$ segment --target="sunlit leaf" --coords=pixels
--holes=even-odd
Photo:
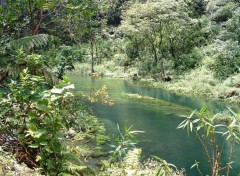
[[[39,146],[39,144],[32,144],[28,146],[31,148],[38,148]]]

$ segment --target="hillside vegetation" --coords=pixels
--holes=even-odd
[[[66,76],[66,72],[82,75],[91,75],[94,79],[100,76],[110,76],[150,82],[151,86],[164,88],[170,91],[192,95],[206,96],[211,99],[220,99],[239,106],[240,102],[240,4],[239,0],[86,0],[0,0],[0,150],[0,175],[23,175],[23,171],[30,175],[40,174],[45,175],[79,175],[83,176],[92,175],[184,175],[184,170],[179,170],[173,165],[158,157],[154,157],[141,164],[140,159],[141,149],[136,149],[134,136],[143,131],[133,131],[127,127],[123,130],[118,126],[119,136],[110,150],[106,145],[110,139],[106,134],[107,130],[103,123],[92,114],[85,102],[113,105],[105,86],[98,90],[94,89],[91,98],[74,92],[74,86]],[[196,129],[204,128],[204,133],[214,135],[218,133],[215,118],[206,109],[198,113],[199,119],[194,119],[195,110],[180,127],[194,132],[202,142]],[[229,109],[230,113],[221,125],[227,130],[222,137],[231,144],[231,152],[239,139],[239,115]],[[224,163],[224,168],[220,168],[220,158],[207,159],[212,164],[210,168],[212,176],[218,176],[222,169],[229,176],[232,152],[228,163]],[[129,94],[128,98],[143,99],[157,103],[162,102],[154,99]],[[211,142],[216,140],[208,138],[208,142],[213,146]],[[219,151],[213,147],[213,153]],[[204,149],[208,149],[202,141]]]

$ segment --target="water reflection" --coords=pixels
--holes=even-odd
[[[207,106],[209,110],[215,111],[224,110],[226,105],[222,102],[210,101],[193,97],[182,96],[165,91],[165,90],[146,87],[140,83],[135,83],[124,80],[109,78],[100,78],[96,80],[93,80],[89,77],[82,77],[71,75],[71,80],[75,85],[77,90],[87,92],[91,87],[100,88],[104,85],[106,85],[111,96],[115,101],[115,105],[110,107],[102,105],[96,105],[93,107],[94,111],[98,117],[107,120],[109,124],[115,128],[114,124],[118,123],[122,125],[127,122],[130,125],[134,125],[134,129],[138,130],[147,131],[138,138],[145,140],[139,144],[143,151],[146,157],[152,155],[156,155],[161,157],[174,164],[179,168],[187,168],[187,175],[199,175],[195,170],[191,170],[190,168],[196,160],[200,163],[200,168],[205,175],[209,173],[207,159],[200,143],[194,135],[187,136],[186,131],[175,129],[183,119],[179,118],[179,114],[184,114],[184,110],[176,106],[162,105],[140,102],[132,101],[128,99],[124,99],[119,95],[123,92],[141,94],[164,100],[193,109],[200,109]],[[237,146],[233,160],[237,161],[234,166],[236,168],[240,168],[240,161],[238,153],[240,152],[240,147]],[[224,149],[223,161],[228,161],[227,155],[231,146],[227,143]],[[230,175],[236,175],[240,170],[236,169]]]

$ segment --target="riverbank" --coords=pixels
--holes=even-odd
[[[135,132],[126,131],[120,132],[120,129],[118,135],[124,135],[125,137],[114,142],[116,146],[110,149],[105,146],[109,144],[109,134],[113,134],[107,132],[104,124],[97,118],[90,113],[83,101],[83,97],[72,91],[66,93],[69,97],[69,99],[64,99],[64,107],[59,105],[55,106],[51,105],[52,109],[50,111],[48,106],[39,106],[35,109],[33,103],[29,106],[29,110],[37,110],[52,112],[58,114],[59,119],[64,119],[63,123],[58,122],[61,128],[57,134],[55,140],[58,140],[57,145],[62,147],[52,149],[48,148],[50,145],[44,141],[41,145],[41,150],[45,149],[51,154],[43,158],[39,153],[36,157],[31,152],[28,157],[23,151],[18,152],[18,140],[16,143],[9,140],[5,137],[9,134],[0,132],[0,145],[4,148],[4,152],[8,152],[1,163],[0,166],[0,171],[5,174],[13,170],[15,175],[22,175],[22,171],[28,173],[28,175],[35,174],[31,169],[24,171],[25,167],[21,169],[15,169],[15,167],[21,167],[17,165],[17,162],[26,163],[26,167],[34,168],[38,168],[41,174],[52,175],[48,170],[44,172],[44,168],[39,164],[31,165],[33,161],[49,162],[55,155],[60,157],[55,159],[58,160],[62,159],[64,163],[59,166],[59,173],[71,175],[100,175],[100,173],[104,171],[104,175],[115,176],[116,174],[111,172],[112,166],[117,167],[121,175],[129,175],[129,173],[124,171],[129,168],[124,165],[121,165],[123,160],[133,159],[140,165],[131,167],[138,176],[138,172],[157,173],[160,168],[165,173],[165,166],[163,166],[163,161],[155,161],[156,167],[153,168],[145,172],[147,166],[141,163],[140,164],[140,159],[136,161],[134,157],[131,154],[124,158],[126,151],[133,149],[135,152],[135,146],[131,144],[132,140],[125,133],[130,133],[132,138]],[[60,98],[59,94],[69,87],[74,88],[72,84],[68,83],[68,86],[61,89],[55,87],[48,92],[57,94]],[[46,118],[42,115],[40,119],[27,114],[23,117],[30,117],[36,120],[43,120],[43,122],[52,123],[48,126],[53,127],[53,122]],[[178,171],[169,165],[166,172],[170,172],[170,175],[180,175],[175,173]],[[34,140],[39,139],[47,130],[43,129],[42,132],[35,137]],[[35,135],[35,131],[36,125],[28,131]],[[107,163],[107,167],[103,170],[102,169],[103,164],[100,163]],[[102,93],[107,96],[103,88],[102,91],[97,93],[97,95]],[[8,163],[7,156],[12,157],[11,162]],[[17,151],[16,156],[12,156],[13,151]],[[53,170],[52,173],[56,171],[56,167],[52,166]],[[38,145],[32,145],[31,147],[36,149]],[[51,153],[59,151],[58,155]],[[120,153],[120,157],[115,155],[115,153]],[[15,164],[11,167],[9,166],[12,162]],[[19,117],[14,114],[10,117]],[[94,103],[102,103],[102,101],[97,102],[95,100]],[[0,149],[0,162],[2,157]],[[51,96],[55,101],[56,96]],[[51,103],[55,102],[51,98]],[[167,165],[168,163],[164,161],[164,164]],[[105,97],[101,95],[101,99]],[[111,159],[115,157],[115,161]],[[21,100],[19,104],[23,103]],[[3,110],[6,107],[2,107]],[[78,78],[79,83],[81,83]]]
[[[189,73],[182,76],[177,79],[176,79],[171,82],[166,82],[162,83],[156,82],[152,82],[153,87],[161,88],[165,89],[169,91],[187,95],[192,95],[205,98],[212,100],[218,100],[235,105],[240,105],[240,74],[236,75],[233,76],[223,81],[218,81],[220,80],[215,79],[213,74],[210,70],[205,67],[201,67],[196,69],[189,72]]]
[[[209,100],[217,100],[225,102],[239,107],[240,103],[240,74],[235,75],[225,80],[220,81],[215,78],[213,72],[205,66],[199,67],[186,73],[181,76],[175,75],[171,75],[171,81],[167,82],[162,82],[157,74],[153,75],[148,75],[142,76],[138,74],[138,67],[126,68],[119,66],[114,66],[114,63],[109,62],[101,65],[95,65],[95,71],[96,75],[100,76],[117,78],[139,81],[150,87],[159,88],[165,89],[165,90],[179,94],[189,96],[193,96],[201,98],[205,98]],[[75,69],[72,73],[79,75],[90,75],[90,65],[85,63],[80,64],[76,64]]]
[[[31,169],[24,164],[19,164],[14,157],[10,155],[11,154],[5,152],[0,149],[0,174],[1,176],[16,175],[16,176],[19,175],[36,176],[40,176],[41,175],[39,171]]]

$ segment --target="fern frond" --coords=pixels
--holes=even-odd
[[[68,161],[64,164],[63,168],[63,172],[59,175],[63,175],[65,176],[67,174],[73,175],[80,176],[84,173],[90,176],[91,175],[95,175],[94,171],[90,168],[84,165],[80,164],[75,164],[69,161]]]
[[[59,40],[59,39],[51,35],[43,34],[38,34],[40,35],[28,36],[24,37],[19,39],[10,41],[11,42],[7,43],[0,47],[0,54],[7,54],[7,52],[16,51],[22,48],[26,51],[29,51],[34,49],[38,49],[46,46],[51,43],[58,42]]]
[[[125,158],[124,159],[123,163],[125,167],[132,168],[137,168],[141,166],[140,159],[141,153],[141,149],[135,148],[132,150],[128,151],[128,152]]]
[[[70,162],[68,162],[66,166],[64,168],[64,172],[70,174],[78,175],[80,176],[82,172],[83,173],[87,168],[87,166],[79,165],[74,164]]]
[[[93,169],[85,165],[77,156],[70,152],[66,150],[64,151],[62,151],[62,155],[63,155],[66,161],[63,166],[62,173],[59,175],[63,175],[65,176],[67,174],[73,175],[80,176],[84,173],[85,173],[90,176],[91,175],[95,175],[95,173]]]

